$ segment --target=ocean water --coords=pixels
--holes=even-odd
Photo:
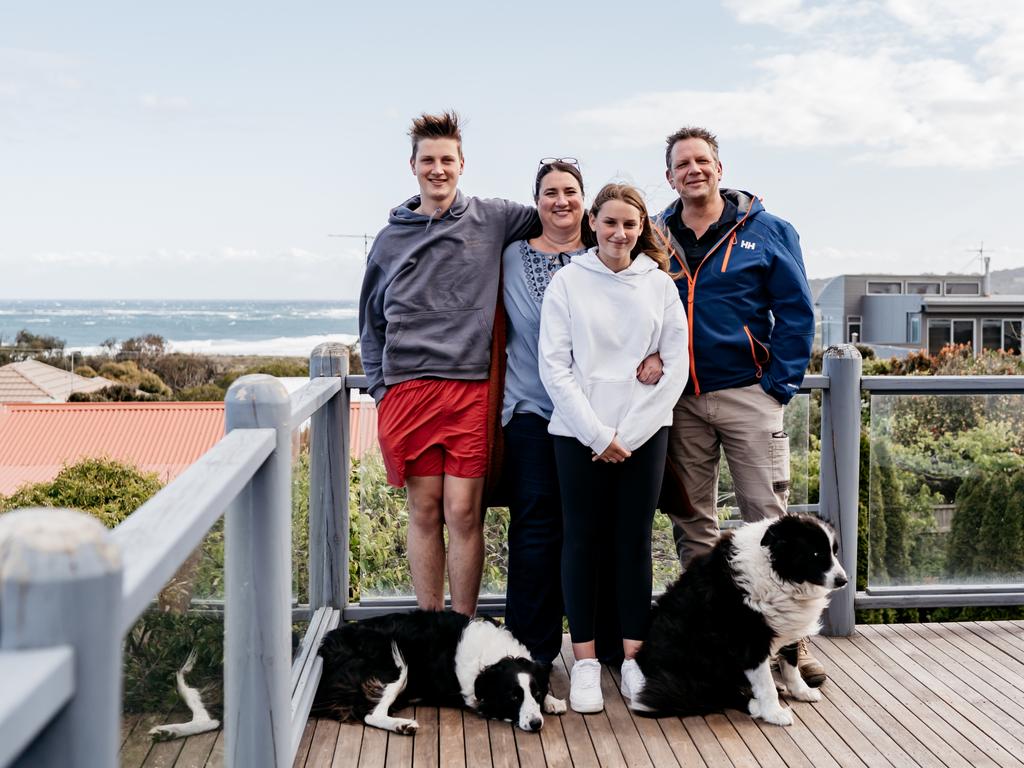
[[[165,338],[173,351],[216,354],[289,355],[306,357],[318,344],[328,341],[351,343],[357,338],[357,305],[355,301],[210,301],[114,300],[106,301],[0,300],[0,345],[12,345],[18,331],[25,329],[35,334],[53,336],[65,341],[68,349],[90,353],[98,349],[106,339],[114,338],[119,341],[145,334],[156,334]]]

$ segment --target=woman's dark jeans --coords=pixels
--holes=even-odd
[[[534,413],[515,414],[504,428],[504,458],[503,483],[507,489],[510,511],[506,625],[529,650],[535,660],[549,664],[558,655],[561,645],[563,612],[560,567],[562,540],[562,511],[552,438],[547,431],[548,421]]]

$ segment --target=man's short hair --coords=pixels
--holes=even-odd
[[[450,110],[437,115],[423,113],[419,117],[414,119],[409,132],[412,142],[412,151],[411,160],[415,162],[419,141],[423,139],[429,139],[446,138],[455,140],[458,145],[459,156],[462,160],[461,131],[460,118],[457,112]]]
[[[716,136],[706,129],[701,127],[692,126],[688,126],[680,129],[666,138],[666,167],[671,169],[671,154],[675,143],[683,140],[696,138],[704,140],[711,149],[716,161],[720,161],[719,156],[719,146]]]

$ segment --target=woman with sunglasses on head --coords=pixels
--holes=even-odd
[[[506,626],[528,647],[534,659],[548,664],[560,653],[563,611],[560,568],[562,541],[562,511],[551,436],[547,429],[553,406],[539,378],[537,349],[544,292],[555,273],[596,242],[584,221],[584,184],[576,158],[546,158],[540,161],[532,191],[543,229],[539,237],[512,242],[503,252],[503,297],[507,318],[507,363],[502,413],[504,444],[503,484],[507,488],[510,512],[508,580],[506,594]],[[661,376],[660,360],[655,353],[636,374],[652,384]],[[603,617],[602,626],[614,622]]]
[[[550,423],[563,509],[562,585],[576,663],[571,672],[570,705],[578,712],[596,712],[604,708],[595,643],[595,616],[600,601],[613,601],[618,608],[624,657],[621,679],[622,694],[632,699],[643,687],[643,676],[635,660],[647,632],[652,586],[651,538],[653,518],[660,490],[673,410],[688,377],[687,324],[676,287],[668,273],[668,259],[653,234],[641,193],[627,184],[608,184],[598,193],[588,216],[598,245],[579,255],[550,281],[542,309],[539,351],[539,375],[554,405]],[[653,385],[637,379],[636,371],[646,357],[657,352],[661,357],[664,375]],[[598,577],[609,557],[615,564],[614,594],[599,594]]]

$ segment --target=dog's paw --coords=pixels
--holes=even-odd
[[[817,702],[822,699],[822,695],[819,690],[808,687],[805,686],[803,690],[794,690],[789,692],[790,697],[799,701],[808,702]]]
[[[748,711],[752,717],[759,718],[769,723],[782,726],[789,726],[793,724],[793,717],[791,711],[778,705],[764,707],[755,699],[751,699],[748,704]]]
[[[165,726],[157,726],[150,729],[148,732],[154,741],[167,741],[178,737],[177,730],[171,727]]]
[[[407,735],[415,734],[419,730],[419,725],[417,721],[413,719],[409,719],[407,720],[401,720],[395,723],[395,732],[400,734]]]
[[[548,693],[544,698],[543,706],[544,712],[548,714],[564,714],[567,710],[567,705],[565,700],[556,698]]]

